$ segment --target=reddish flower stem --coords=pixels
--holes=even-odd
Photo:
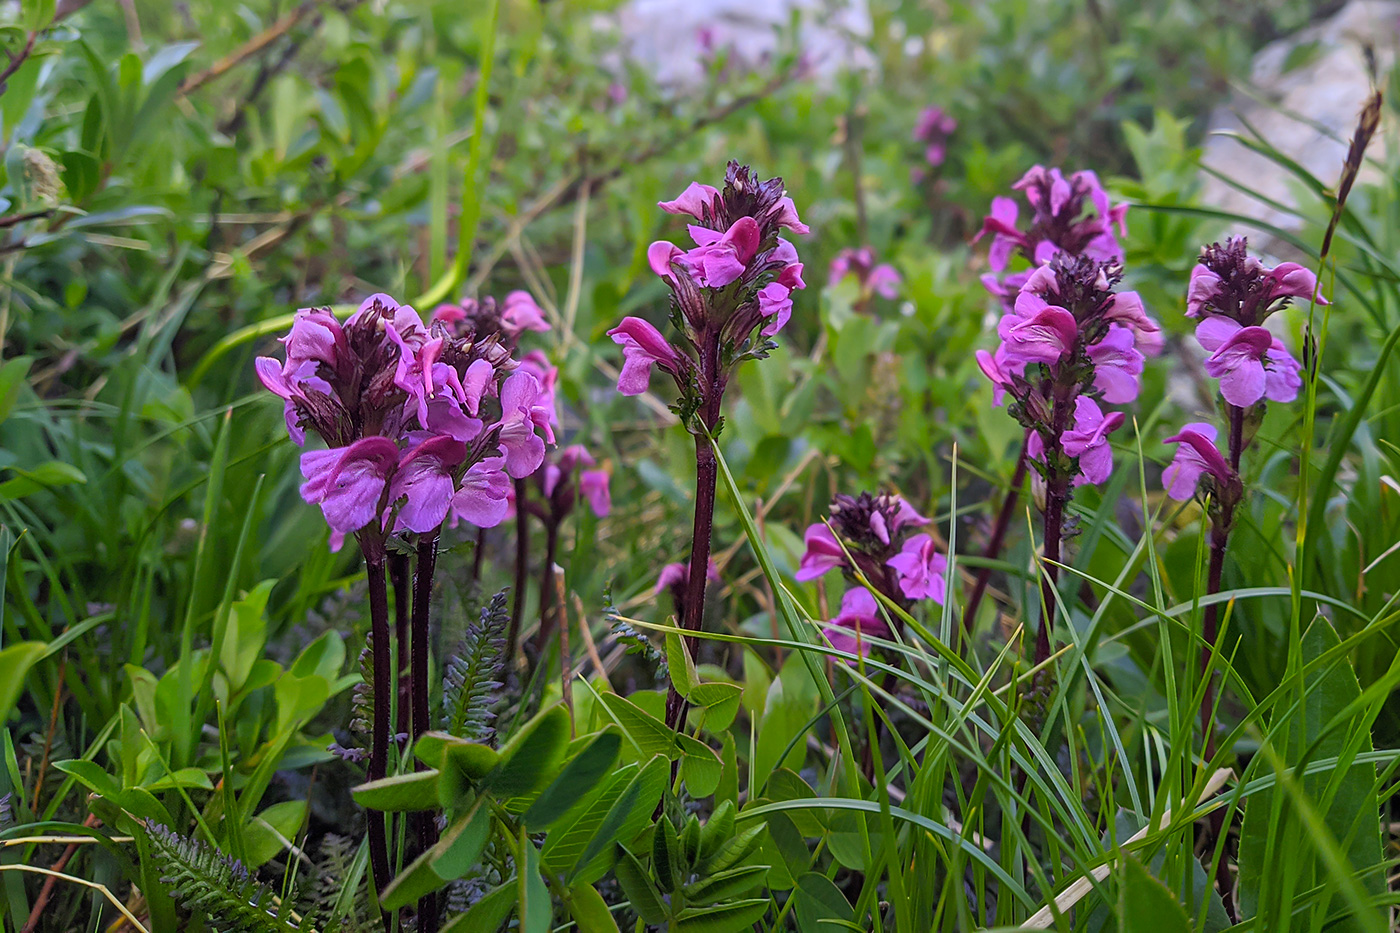
[[[546,535],[545,562],[540,575],[540,594],[539,598],[541,618],[540,627],[535,640],[537,654],[541,654],[546,650],[548,641],[556,627],[556,613],[559,608],[555,602],[555,592],[556,588],[555,571],[559,531],[559,523],[557,515],[551,514],[544,519]]]
[[[524,479],[515,479],[514,483],[516,512],[516,560],[512,615],[507,637],[506,656],[509,660],[514,658],[519,636],[524,608],[529,559],[528,496],[528,485]]]
[[[387,557],[388,574],[394,597],[395,626],[394,631],[398,662],[396,732],[409,733],[412,701],[411,696],[412,675],[409,664],[409,654],[411,639],[411,598],[409,565],[410,559],[408,555],[400,552],[391,552]]]
[[[1026,475],[1028,459],[1026,442],[1029,438],[1029,431],[1025,436],[1009,487],[993,527],[992,533],[982,555],[988,560],[994,560],[1000,555],[1009,526],[1014,516]],[[966,633],[971,634],[975,621],[977,612],[993,571],[993,567],[985,566],[980,568],[963,613],[963,628]]]
[[[373,647],[372,658],[373,716],[370,754],[367,767],[367,778],[372,781],[386,777],[390,718],[390,695],[392,691],[389,646],[391,637],[390,632],[384,556],[380,543],[366,548],[365,555]],[[369,856],[373,882],[379,892],[391,881],[384,813],[368,809],[367,814]],[[384,922],[388,929],[387,914]]]
[[[421,537],[418,545],[413,598],[411,656],[412,735],[415,742],[430,729],[428,669],[429,660],[431,596],[438,546],[438,534],[434,532]],[[417,907],[418,930],[422,933],[436,933],[438,926],[437,893],[431,892],[420,898]],[[413,813],[413,821],[421,852],[429,849],[437,842],[437,826],[430,812]]]

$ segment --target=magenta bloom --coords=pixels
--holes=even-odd
[[[680,262],[685,255],[684,251],[669,241],[660,240],[654,242],[649,246],[647,254],[649,266],[655,274],[664,279],[674,281],[674,276],[672,265]]]
[[[1110,326],[1106,335],[1100,342],[1089,347],[1088,354],[1094,365],[1095,385],[1102,393],[1103,399],[1112,404],[1128,404],[1136,399],[1140,391],[1139,378],[1144,369],[1145,357],[1135,346],[1135,337],[1133,331],[1126,327],[1114,324]]]
[[[782,329],[791,317],[793,304],[789,288],[777,282],[772,282],[758,291],[757,298],[760,315],[771,320],[761,329],[762,336],[774,336]]]
[[[537,404],[548,412],[548,424],[551,430],[552,442],[552,429],[560,425],[556,403],[556,390],[558,378],[558,368],[554,366],[542,350],[533,350],[523,356],[520,361],[520,371],[526,372],[534,376],[541,389]]]
[[[945,579],[946,557],[936,550],[933,539],[928,534],[919,534],[908,539],[900,553],[888,559],[886,565],[898,572],[900,590],[908,599],[921,599],[928,598],[940,605],[944,603],[946,583]]]
[[[1007,390],[1014,386],[1011,376],[1003,367],[999,359],[988,351],[978,349],[975,354],[976,362],[983,373],[991,381],[994,387],[993,399],[995,405],[1001,405]]]
[[[540,404],[541,390],[535,378],[527,372],[518,371],[508,376],[501,389],[502,418],[493,427],[500,427],[499,444],[505,456],[505,470],[511,477],[522,478],[533,473],[543,463],[546,439],[553,442],[553,433],[549,423],[551,411]],[[544,432],[544,439],[536,433],[537,429]]]
[[[1061,436],[1061,445],[1067,455],[1078,458],[1080,475],[1075,479],[1075,486],[1085,483],[1098,484],[1108,479],[1112,471],[1112,451],[1106,437],[1126,420],[1123,412],[1113,412],[1105,415],[1094,400],[1085,396],[1078,396],[1075,401],[1075,425]]]
[[[419,533],[435,531],[445,519],[454,493],[453,471],[467,457],[466,445],[450,436],[437,436],[424,441],[403,456],[388,489],[390,506],[403,500],[394,525],[394,532],[409,531]]]
[[[993,240],[989,253],[989,265],[996,273],[1004,270],[1016,249],[1027,242],[1016,226],[1019,214],[1019,207],[1014,199],[1002,196],[992,198],[991,213],[985,218],[983,226],[977,235],[977,239],[988,232],[994,234]]]
[[[469,468],[462,478],[459,488],[450,500],[450,513],[454,527],[459,520],[468,522],[480,528],[489,528],[498,525],[506,516],[511,507],[512,484],[509,477],[503,470],[504,458],[496,457],[480,461]]]
[[[667,213],[675,215],[688,214],[699,220],[704,220],[704,211],[707,207],[713,216],[715,213],[715,203],[721,193],[714,187],[693,181],[676,200],[658,202],[658,207]]]
[[[822,630],[834,649],[847,653],[868,656],[870,647],[866,637],[871,636],[887,639],[891,637],[890,629],[880,616],[877,600],[867,589],[857,587],[849,590],[843,595],[840,612]]]
[[[777,226],[787,228],[800,235],[810,234],[810,227],[800,220],[794,203],[791,197],[784,195],[778,199],[775,212],[776,216],[775,221]]]
[[[522,290],[509,292],[504,301],[501,312],[501,324],[508,337],[515,341],[524,331],[545,332],[551,329],[542,310],[530,293]]]
[[[675,374],[680,366],[680,355],[653,325],[642,319],[628,316],[624,318],[618,326],[607,332],[614,342],[623,347],[624,363],[618,379],[618,391],[624,395],[632,396],[641,394],[648,389],[652,365],[658,365],[666,372]]]
[[[299,491],[306,502],[319,505],[330,528],[341,535],[357,531],[369,523],[378,513],[382,493],[399,460],[398,446],[387,437],[373,436],[360,439],[347,447],[305,452],[300,459],[301,472],[306,480]]]
[[[1074,315],[1062,307],[1048,305],[1029,318],[1019,319],[1008,317],[1002,320],[1007,326],[1002,329],[1003,347],[1003,358],[1006,362],[1027,364],[1037,362],[1056,363],[1073,349],[1078,331]]]
[[[1191,271],[1188,287],[1186,316],[1194,318],[1200,317],[1206,306],[1222,293],[1222,278],[1203,264],[1198,263]]]
[[[579,483],[580,491],[597,517],[601,518],[607,516],[611,509],[610,486],[609,474],[604,470],[585,470],[580,472]]]
[[[849,275],[855,277],[863,290],[888,299],[895,299],[901,278],[897,270],[887,263],[876,264],[873,251],[869,246],[857,249],[845,248],[833,259],[829,268],[828,287],[833,286]]]
[[[1235,474],[1216,446],[1217,430],[1213,424],[1197,422],[1187,424],[1175,435],[1166,439],[1165,443],[1178,444],[1176,455],[1163,472],[1162,481],[1168,495],[1179,502],[1189,500],[1195,494],[1199,479],[1205,473],[1211,474],[1222,488],[1228,486]]]
[[[338,370],[347,350],[346,338],[340,323],[329,309],[304,309],[297,310],[290,333],[279,341],[284,344],[287,357],[286,369],[292,370],[307,360],[324,363],[334,370]]]
[[[706,227],[690,224],[689,231],[698,246],[686,253],[683,260],[698,285],[717,288],[727,286],[742,276],[748,264],[757,252],[761,237],[759,225],[752,217],[744,216],[737,219],[724,234]]]
[[[1286,298],[1296,298],[1304,300],[1314,300],[1319,304],[1329,304],[1320,292],[1320,287],[1314,272],[1297,263],[1285,262],[1275,267],[1266,274],[1266,281],[1270,286],[1271,299]]]
[[[805,283],[802,278],[804,264],[800,261],[795,247],[789,241],[779,238],[776,246],[769,255],[769,263],[783,263],[775,282],[792,290],[805,289]]]
[[[932,523],[930,519],[917,512],[915,508],[900,496],[892,496],[896,509],[891,519],[887,520],[883,511],[872,511],[870,518],[871,531],[880,542],[887,545],[891,544],[891,535],[897,535],[906,527],[919,527]]]
[[[1244,408],[1252,406],[1264,398],[1280,402],[1292,402],[1301,386],[1300,366],[1265,327],[1244,327],[1229,318],[1213,315],[1200,322],[1196,332],[1197,339],[1205,349],[1213,351],[1203,365],[1209,375],[1220,380],[1221,393],[1229,404]]]
[[[805,552],[801,558],[795,578],[798,582],[806,582],[817,579],[831,570],[846,565],[846,556],[844,550],[827,525],[823,523],[817,523],[808,527],[804,535]]]
[[[653,593],[658,594],[669,588],[684,587],[688,581],[689,573],[689,561],[668,563],[664,566],[654,586]],[[720,578],[719,570],[714,560],[710,559],[707,565],[706,579],[711,582],[718,582]]]

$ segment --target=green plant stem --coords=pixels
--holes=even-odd
[[[392,691],[388,648],[390,641],[385,565],[382,545],[371,545],[364,550],[371,621],[373,688],[374,697],[371,747],[366,776],[372,781],[386,777],[390,718],[389,696]],[[371,871],[376,891],[382,890],[391,879],[384,814],[370,809],[367,813],[368,839]],[[385,914],[385,927],[390,926]]]
[[[430,729],[429,690],[429,664],[431,597],[438,545],[438,533],[421,536],[418,546],[414,582],[411,649],[412,736],[415,742]],[[418,930],[422,933],[435,933],[438,928],[438,909],[436,892],[430,892],[419,899],[417,907]],[[412,817],[421,852],[426,851],[435,844],[437,837],[436,825],[431,812],[415,812]]]

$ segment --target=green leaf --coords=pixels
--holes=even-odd
[[[797,878],[794,890],[795,910],[799,928],[805,930],[835,929],[822,921],[854,922],[854,910],[843,892],[825,875],[815,872],[807,872]]]
[[[678,914],[674,928],[679,933],[738,933],[749,928],[766,914],[771,902],[764,898],[744,900],[717,906],[685,909]]]
[[[659,756],[654,758],[643,768],[614,802],[600,824],[595,836],[587,844],[576,865],[569,871],[571,881],[595,882],[606,869],[605,859],[608,847],[615,841],[626,842],[638,834],[649,821],[664,790],[669,776],[669,768],[665,760]]]
[[[577,925],[580,933],[619,933],[619,928],[602,896],[590,885],[578,885],[568,890],[566,898],[571,916]]]
[[[548,834],[542,849],[542,859],[547,869],[553,873],[558,874],[573,870],[579,857],[590,842],[597,836],[599,827],[626,788],[642,770],[637,764],[630,764],[617,770],[603,787],[601,792],[579,802]]]
[[[27,674],[30,669],[46,652],[47,645],[37,641],[28,641],[11,645],[0,651],[0,724],[8,719],[24,689]]]
[[[58,461],[48,461],[30,469],[10,468],[17,476],[0,484],[0,501],[8,501],[30,495],[43,490],[74,484],[85,484],[87,479],[84,473],[72,465]]]
[[[0,366],[0,424],[7,419],[12,411],[33,361],[32,357],[20,356],[9,360]]]
[[[718,804],[701,830],[698,855],[698,860],[702,863],[713,856],[725,842],[732,837],[735,824],[735,806],[733,801],[726,799]]]
[[[664,924],[668,917],[668,912],[661,895],[651,880],[650,875],[635,856],[624,848],[620,848],[615,871],[619,883],[631,904],[633,911],[646,923],[656,925]]]
[[[727,729],[732,723],[737,713],[743,689],[734,684],[716,682],[699,684],[690,692],[688,698],[692,705],[706,709],[704,725],[710,733],[719,733]]]
[[[481,797],[468,813],[458,818],[447,830],[433,848],[431,862],[433,868],[439,877],[449,881],[461,878],[477,865],[490,837],[491,821],[491,811],[485,797]]]
[[[665,640],[667,665],[673,684],[680,695],[687,698],[699,683],[699,679],[694,662],[681,637],[674,632],[667,632]]]
[[[364,783],[352,789],[352,798],[361,806],[367,809],[388,812],[423,811],[435,809],[439,806],[438,784],[440,772],[431,769],[423,771],[388,777]]]
[[[561,705],[557,704],[533,717],[500,750],[500,762],[494,770],[483,779],[483,786],[502,799],[527,794],[537,789],[554,775],[568,743],[570,734],[570,722],[567,710]]]
[[[307,811],[307,802],[303,800],[291,800],[271,805],[258,814],[242,829],[246,862],[250,868],[257,868],[272,859],[294,840],[304,821]]]
[[[548,933],[553,919],[553,906],[548,888],[540,873],[540,853],[529,838],[526,830],[522,827],[519,839],[520,851],[524,854],[523,868],[519,877],[519,901],[518,908],[519,926],[522,933]]]
[[[572,805],[589,792],[613,767],[621,747],[621,734],[612,728],[600,733],[581,751],[570,760],[551,784],[546,788],[525,813],[524,821],[532,832],[542,831],[565,814]]]
[[[516,883],[511,880],[494,889],[483,897],[466,912],[457,916],[442,927],[441,933],[481,933],[481,931],[495,931],[504,923],[516,901]]]
[[[668,894],[676,891],[684,871],[679,840],[674,827],[669,820],[664,817],[657,822],[653,833],[652,858],[653,877],[662,891]]]
[[[1126,852],[1121,861],[1118,912],[1121,933],[1190,933],[1191,925],[1184,909],[1165,886],[1150,874],[1143,865]]]
[[[1303,678],[1304,700],[1273,733],[1288,744],[1284,764],[1296,767],[1304,751],[1312,747],[1312,759],[1371,752],[1370,721],[1361,714],[1323,734],[1334,718],[1362,696],[1360,686],[1347,657],[1331,666],[1319,666]],[[1284,826],[1293,810],[1286,797],[1276,803],[1274,795],[1287,793],[1273,786],[1247,798],[1239,846],[1239,886],[1242,917],[1254,917],[1261,909],[1260,890],[1267,874],[1274,892],[1284,883],[1279,877],[1280,864],[1286,863],[1296,876],[1292,879],[1294,891],[1329,882],[1330,874],[1316,848],[1290,851],[1286,860],[1278,850],[1279,841],[1287,837],[1307,839],[1307,835],[1291,828],[1286,835],[1276,823],[1274,811],[1278,802]],[[1374,791],[1376,773],[1373,765],[1354,765],[1342,775],[1332,771],[1304,776],[1299,781],[1303,794],[1320,804],[1331,787],[1334,791],[1324,822],[1342,846],[1354,872],[1366,874],[1358,878],[1366,892],[1380,898],[1385,892],[1378,800]],[[1319,613],[1301,639],[1301,663],[1309,664],[1341,644],[1330,622]]]
[[[682,888],[687,904],[704,905],[730,899],[746,893],[763,882],[770,866],[766,865],[745,865],[710,875]]]

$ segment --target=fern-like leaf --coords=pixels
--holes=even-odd
[[[273,891],[257,881],[240,861],[202,842],[183,836],[160,824],[147,823],[145,827],[163,882],[172,886],[172,894],[186,910],[203,918],[210,928],[221,933],[287,933],[291,931],[309,931],[313,928],[306,921],[294,922],[288,902],[276,907]]]
[[[641,632],[624,619],[613,603],[610,581],[604,588],[603,597],[603,620],[609,625],[612,637],[615,642],[624,646],[626,653],[639,656],[644,662],[655,666],[655,676],[658,681],[665,681],[669,675],[666,656]]]
[[[506,592],[502,589],[482,610],[479,622],[469,625],[455,654],[446,662],[443,689],[443,728],[451,734],[477,742],[488,742],[494,734],[492,705],[502,684],[501,674],[504,663],[505,634],[510,620],[506,605]]]

